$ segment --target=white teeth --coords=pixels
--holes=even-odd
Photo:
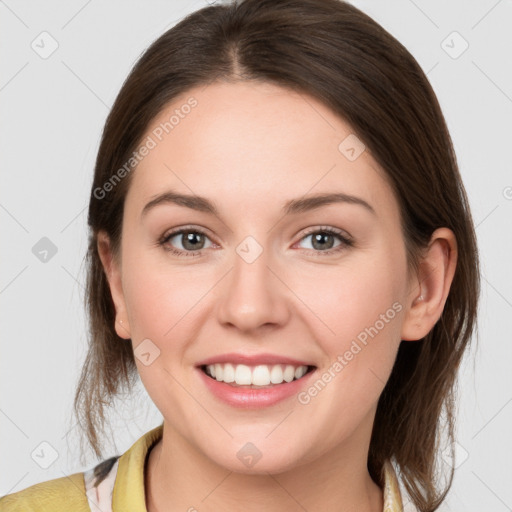
[[[295,369],[294,377],[297,379],[301,378],[307,371],[307,367],[303,366],[302,366]]]
[[[249,367],[244,365],[237,365],[235,369],[235,383],[239,384],[240,385],[249,385],[252,383],[251,380],[251,371]]]
[[[223,380],[223,365],[219,364],[215,364],[214,369],[215,367],[215,376],[216,380],[221,381]]]
[[[293,366],[287,365],[283,373],[283,379],[287,382],[291,382],[294,378],[295,373],[295,369]]]
[[[273,366],[271,371],[270,374],[270,379],[271,383],[275,384],[279,384],[282,383],[283,379],[283,374],[282,369],[280,365],[276,365],[274,366]]]
[[[252,373],[252,384],[261,386],[270,385],[270,372],[268,366],[264,365],[260,365],[255,367]]]
[[[233,366],[233,365],[228,363],[224,365],[223,380],[224,382],[229,383],[234,382],[235,380],[235,370]]]
[[[299,379],[307,373],[308,366],[303,365],[299,366],[287,365],[259,365],[252,367],[241,364],[235,365],[228,363],[222,364],[208,365],[206,369],[207,374],[219,381],[241,385],[267,386],[271,384],[280,384],[284,382],[290,382],[295,379]]]

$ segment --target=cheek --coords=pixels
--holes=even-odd
[[[211,288],[211,284],[198,276],[185,266],[181,268],[169,265],[161,256],[155,257],[155,253],[134,250],[132,247],[127,247],[127,256],[123,262],[123,287],[130,326],[135,358],[141,380],[152,399],[160,411],[180,410],[187,402],[188,396],[172,376],[180,370],[189,340],[196,339],[198,326],[194,316],[206,291]],[[137,355],[146,352],[150,352],[150,361],[147,365]]]
[[[156,344],[161,344],[166,340],[172,339],[177,340],[176,334],[187,325],[190,315],[212,285],[208,280],[208,276],[194,270],[188,265],[170,265],[163,249],[139,250],[127,241],[125,255],[123,262],[123,288],[132,334],[132,338],[136,344],[142,339],[147,338],[154,339]]]
[[[372,261],[355,261],[350,264],[316,270],[307,274],[303,273],[291,276],[294,292],[308,308],[310,319],[308,323],[316,326],[316,333],[334,348],[343,348],[344,344],[375,323],[383,314],[387,319],[391,318],[395,324],[397,306],[393,310],[393,305],[401,296],[403,270],[400,266],[400,262],[389,258],[381,257]],[[392,322],[386,322],[387,327]]]
[[[403,306],[400,301],[405,275],[405,263],[400,256],[390,250],[369,258],[351,262],[336,269],[310,274],[307,279],[295,277],[296,293],[310,309],[305,315],[316,339],[326,357],[322,369],[326,372],[325,381],[337,383],[325,386],[330,389],[326,394],[334,393],[329,399],[341,406],[364,410],[370,403],[377,400],[391,372],[399,345]]]

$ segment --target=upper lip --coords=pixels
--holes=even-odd
[[[197,367],[206,366],[218,363],[219,364],[229,363],[238,364],[244,364],[250,366],[261,365],[284,364],[296,366],[315,366],[310,363],[293,358],[288,357],[275,354],[265,353],[251,355],[238,353],[227,353],[208,358],[197,363]]]

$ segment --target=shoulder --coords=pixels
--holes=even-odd
[[[9,494],[0,498],[0,511],[5,512],[39,512],[43,511],[54,512],[90,512],[85,492],[84,473],[76,473],[71,475],[39,483],[15,493]]]
[[[117,455],[101,462],[94,467],[86,471],[39,483],[15,493],[0,497],[0,512],[90,512],[97,509],[106,512],[114,510],[130,510],[145,511],[144,468],[146,458],[152,446],[162,437],[163,424],[146,433],[139,439],[121,456]]]

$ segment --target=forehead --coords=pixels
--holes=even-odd
[[[342,192],[361,196],[378,210],[390,210],[397,215],[397,205],[383,172],[353,132],[349,124],[323,104],[308,95],[268,83],[246,82],[231,83],[218,82],[191,89],[173,100],[153,119],[142,141],[152,147],[136,166],[127,199],[139,211],[150,199],[168,189],[209,197],[215,202],[243,207],[252,206],[275,204],[276,209],[290,199],[320,192]]]

